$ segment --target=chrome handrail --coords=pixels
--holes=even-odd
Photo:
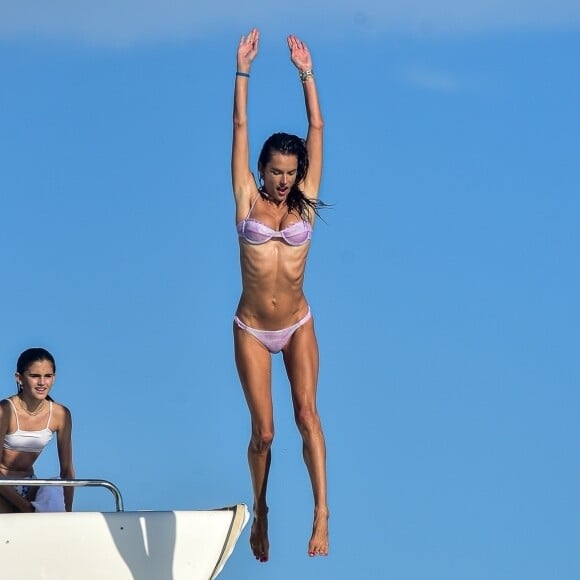
[[[120,490],[112,483],[106,480],[94,479],[31,479],[27,478],[23,479],[4,479],[0,478],[0,486],[13,486],[17,485],[30,486],[54,486],[77,487],[94,487],[98,486],[107,488],[115,496],[116,512],[123,512],[124,508],[122,496]]]

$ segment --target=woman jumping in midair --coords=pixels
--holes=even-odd
[[[303,440],[303,455],[312,485],[314,500],[313,528],[308,548],[309,556],[327,555],[329,547],[325,443],[316,403],[319,356],[312,315],[303,291],[303,281],[316,209],[322,169],[323,124],[309,50],[301,40],[291,35],[287,39],[292,63],[297,67],[304,94],[308,124],[307,140],[284,133],[274,133],[264,144],[258,161],[259,183],[257,184],[249,165],[249,151],[247,117],[247,99],[251,65],[258,52],[259,32],[255,28],[239,42],[234,99],[232,161],[232,183],[236,207],[236,221],[240,247],[242,291],[233,326],[236,365],[251,415],[252,428],[248,457],[254,496],[254,518],[249,542],[256,559],[265,563],[269,556],[267,486],[274,429],[271,387],[271,354],[281,352],[290,384],[296,422]]]

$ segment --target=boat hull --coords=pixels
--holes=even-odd
[[[13,580],[199,580],[211,580],[219,574],[248,520],[248,510],[244,504],[213,510],[186,511],[86,512],[59,513],[0,514],[0,559],[3,577]]]

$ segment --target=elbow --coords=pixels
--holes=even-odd
[[[243,129],[247,127],[247,120],[238,116],[234,115],[233,120],[233,126],[235,130],[238,130]]]
[[[322,117],[318,117],[309,121],[309,125],[310,129],[315,130],[322,132],[324,128],[324,122]]]

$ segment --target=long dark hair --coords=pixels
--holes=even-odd
[[[292,155],[296,156],[298,162],[296,175],[296,179],[287,197],[288,214],[295,210],[301,218],[310,218],[312,210],[318,215],[318,210],[322,207],[328,206],[320,200],[308,198],[300,188],[299,184],[303,181],[307,174],[309,166],[308,153],[306,146],[305,140],[295,135],[282,132],[278,132],[271,135],[263,144],[258,160],[258,166],[259,170],[263,169],[271,159],[272,154],[276,152],[286,155]],[[263,188],[259,190],[264,194]]]
[[[46,361],[50,362],[53,368],[53,373],[56,373],[56,365],[55,360],[51,353],[45,349],[40,347],[34,347],[28,349],[21,353],[17,360],[16,371],[17,373],[22,374],[28,370],[34,362]],[[47,395],[47,400],[54,401],[51,397]],[[22,389],[18,383],[18,391],[19,393]]]

